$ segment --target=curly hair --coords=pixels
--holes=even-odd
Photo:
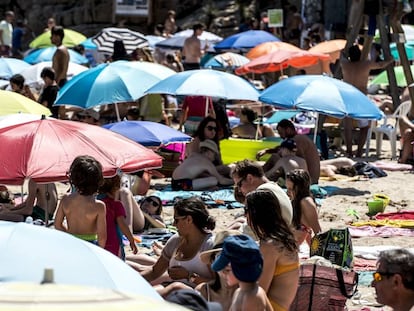
[[[292,201],[293,213],[293,217],[292,222],[295,227],[301,226],[301,219],[302,215],[301,206],[301,200],[307,197],[313,197],[310,188],[310,176],[308,172],[302,169],[296,169],[291,171],[286,174],[286,179],[292,182],[294,186],[294,197]]]
[[[184,199],[177,201],[174,205],[174,212],[176,216],[191,216],[196,227],[201,231],[206,233],[215,229],[216,223],[214,217],[210,216],[207,207],[201,199],[197,197],[192,197]]]
[[[86,196],[91,195],[98,192],[99,187],[103,184],[102,164],[94,158],[90,156],[84,155],[86,156],[79,156],[75,158],[70,167],[69,174],[69,180],[72,185],[76,188],[79,193]]]
[[[263,240],[271,239],[283,244],[286,249],[293,252],[298,250],[295,238],[289,226],[282,216],[279,200],[273,192],[269,190],[256,190],[247,194],[245,209],[249,219],[249,223],[257,237]]]

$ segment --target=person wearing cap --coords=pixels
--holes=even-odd
[[[302,169],[308,172],[308,168],[305,159],[296,155],[297,148],[296,143],[293,139],[287,138],[281,143],[280,148],[280,153],[281,157],[276,163],[274,167],[265,173],[266,177],[272,180],[278,181],[281,186],[284,186],[285,182],[285,175],[289,172],[295,169]]]
[[[78,112],[79,121],[82,122],[94,125],[100,125],[99,121],[100,119],[100,113],[92,108],[88,109],[83,110],[85,111]]]
[[[220,254],[214,261],[211,266],[214,271],[222,271],[225,275],[226,282],[228,286],[238,284],[239,288],[235,292],[230,310],[273,310],[273,309],[264,289],[257,283],[263,271],[263,258],[258,245],[253,239],[246,235],[236,235],[227,237],[224,241]]]
[[[173,171],[172,178],[172,186],[173,190],[195,190],[210,189],[219,185],[228,186],[233,184],[233,180],[222,175],[218,172],[216,167],[213,163],[219,152],[217,145],[214,141],[208,139],[200,142],[200,152],[194,152],[188,157]]]
[[[225,275],[221,272],[216,272],[216,276],[214,280],[207,282],[200,283],[195,289],[208,301],[219,302],[224,310],[229,310],[231,305],[234,292],[238,288],[238,284],[233,285],[229,286],[226,282]],[[200,253],[200,258],[202,262],[210,266],[214,261],[216,257],[221,251],[224,241],[224,239],[230,236],[238,235],[241,233],[236,230],[223,230],[216,233],[214,239],[214,244],[212,249]]]
[[[274,311],[284,311],[288,310],[295,297],[299,280],[299,265],[298,246],[293,232],[290,226],[285,222],[283,217],[281,203],[279,199],[273,192],[268,190],[259,189],[246,194],[245,211],[248,223],[259,240],[260,250],[263,256],[263,272],[260,276],[258,283],[266,292]],[[246,257],[249,255],[242,255]]]

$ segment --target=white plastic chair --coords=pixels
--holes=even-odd
[[[390,142],[392,154],[392,159],[396,159],[396,152],[397,148],[396,145],[397,137],[399,133],[399,123],[398,121],[399,117],[407,115],[410,110],[411,106],[411,101],[406,101],[401,103],[398,107],[393,114],[384,116],[382,124],[376,127],[372,127],[372,133],[374,133],[376,141],[376,154],[379,158],[382,150],[382,146],[383,136],[386,135]],[[366,149],[369,150],[369,144]]]

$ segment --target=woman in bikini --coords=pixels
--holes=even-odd
[[[310,177],[308,173],[302,169],[296,169],[286,174],[286,181],[287,193],[292,202],[293,212],[293,216],[292,223],[295,229],[294,234],[299,246],[305,240],[310,245],[312,235],[321,232],[321,227],[319,223],[316,203],[310,191]]]
[[[208,265],[202,262],[199,256],[201,252],[211,249],[213,245],[213,237],[211,232],[215,227],[215,221],[213,217],[209,215],[207,207],[199,198],[194,197],[178,201],[174,206],[174,224],[177,229],[177,234],[173,235],[167,242],[155,264],[144,270],[141,274],[145,279],[153,284],[159,284],[159,278],[166,272],[168,273],[169,281],[178,281],[183,282],[193,287],[200,283],[213,279],[214,275]],[[166,280],[163,277],[162,281]]]
[[[255,190],[246,195],[246,199],[245,210],[248,222],[254,232],[259,239],[260,249],[264,260],[263,271],[259,280],[259,285],[265,290],[274,310],[277,311],[284,311],[289,310],[290,305],[295,297],[297,289],[299,277],[299,266],[298,247],[291,229],[286,223],[282,216],[278,198],[271,191],[265,190]]]

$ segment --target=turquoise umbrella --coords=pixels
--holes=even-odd
[[[28,63],[22,60],[13,58],[0,58],[0,78],[5,79],[9,79],[15,74],[17,74],[31,66]]]
[[[395,66],[394,69],[395,74],[398,87],[406,87],[407,85],[406,79],[404,74],[403,67],[401,66]],[[384,71],[377,75],[370,83],[370,84],[383,85],[389,85],[388,77],[387,75],[387,71],[384,70]],[[410,68],[413,75],[414,75],[414,65],[411,65]]]
[[[55,47],[46,47],[48,48],[43,48],[35,50],[29,53],[23,60],[28,63],[31,64],[35,64],[46,61],[52,61],[53,57],[54,54],[57,48]],[[79,64],[87,64],[89,63],[88,59],[75,51],[71,49],[68,49],[71,62]]]
[[[414,41],[410,41],[404,44],[404,45],[407,56],[407,57],[409,60],[413,60],[414,58]],[[399,60],[399,56],[396,43],[391,43],[390,46],[391,53],[395,60]]]

